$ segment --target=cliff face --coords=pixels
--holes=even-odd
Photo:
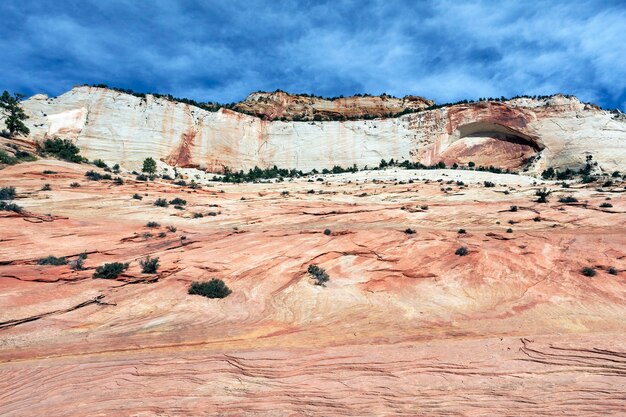
[[[548,166],[576,168],[584,164],[586,155],[591,153],[602,169],[611,170],[622,168],[626,159],[626,122],[610,113],[582,103],[575,99],[556,96],[546,100],[515,99],[504,103],[488,102],[453,106],[391,118],[345,121],[270,121],[225,109],[213,112],[151,96],[141,98],[102,88],[78,87],[56,98],[37,95],[24,102],[23,107],[29,116],[28,125],[35,140],[58,137],[75,140],[83,155],[130,167],[138,166],[144,158],[151,156],[173,166],[196,167],[219,172],[225,167],[246,170],[255,166],[275,166],[305,170],[357,165],[361,167],[378,165],[381,159],[409,160],[432,164],[442,160],[448,164],[470,162],[521,169],[531,158],[530,172],[537,172]],[[258,108],[260,113],[277,108],[270,104]]]
[[[293,95],[279,91],[272,93],[257,92],[250,95],[243,101],[235,105],[234,109],[269,120],[279,119],[288,120],[330,121],[334,120],[382,117],[408,110],[424,109],[434,104],[434,102],[421,97],[413,96],[407,96],[401,99],[388,96],[355,96],[330,100],[318,97],[298,95]]]

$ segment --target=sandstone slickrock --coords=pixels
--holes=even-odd
[[[626,159],[626,119],[569,97],[557,96],[542,100],[518,99],[502,102],[483,102],[457,105],[391,118],[343,121],[270,121],[225,109],[213,112],[149,95],[142,98],[103,88],[78,87],[54,99],[37,94],[22,104],[30,117],[28,125],[35,140],[53,137],[61,137],[75,140],[85,156],[137,168],[145,157],[154,157],[172,166],[203,168],[217,173],[229,166],[235,170],[274,166],[306,170],[328,168],[335,166],[377,166],[381,159],[410,160],[430,164],[440,162],[473,162],[517,169],[529,162],[528,172],[535,175],[550,166],[561,168],[579,168],[584,165],[586,156],[591,154],[601,169],[608,171],[622,168]],[[280,95],[253,95],[239,105],[264,115],[278,116],[304,98],[290,99],[289,103],[278,105]],[[362,111],[375,111],[381,98],[363,97],[357,101]],[[417,107],[429,103],[418,99]],[[269,102],[259,104],[260,98],[268,98]],[[344,102],[332,101],[336,106]]]
[[[168,181],[140,182],[124,171],[125,184],[85,179],[89,166],[44,159],[0,169],[0,183],[15,186],[23,213],[0,212],[0,415],[103,416],[330,416],[433,415],[486,416],[623,415],[626,392],[626,271],[625,183],[617,178],[610,188],[576,184],[566,189],[549,182],[533,185],[534,178],[458,170],[424,171],[398,170],[371,171],[323,177],[324,182],[301,180],[267,184],[205,183],[202,189],[181,188]],[[234,292],[218,301],[186,294],[190,282],[221,277]],[[86,251],[85,270],[73,271],[67,266],[37,266],[37,260],[50,255],[72,259]],[[130,263],[130,268],[115,280],[92,279],[95,266],[114,261]],[[316,286],[306,270],[310,263],[326,269],[331,278],[326,287]],[[138,260],[158,256],[161,266],[156,274],[142,274]],[[153,206],[156,198],[188,200],[185,210]],[[538,187],[553,189],[547,204],[534,202]],[[581,203],[563,205],[558,198],[575,195]],[[586,265],[598,270],[592,279],[579,273]],[[469,248],[466,256],[454,255],[460,245]],[[497,185],[486,189],[481,183],[489,178]],[[192,213],[217,213],[200,219]],[[147,229],[150,220],[161,226]],[[49,182],[52,191],[40,191]],[[610,198],[611,208],[600,206]]]

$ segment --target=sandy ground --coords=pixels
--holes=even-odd
[[[529,177],[454,170],[420,171],[387,170],[325,176],[322,181],[303,179],[270,184],[207,184],[197,191],[162,181],[144,183],[127,176],[125,185],[86,180],[83,172],[94,167],[42,160],[0,169],[0,186],[15,185],[23,214],[0,211],[0,415],[107,416],[221,415],[225,416],[434,415],[586,415],[625,415],[626,378],[626,216],[625,183],[598,190],[598,185],[563,187]],[[186,294],[191,281],[222,278],[234,292],[223,300]],[[37,265],[38,260],[49,255],[74,258],[85,251],[88,255],[83,272],[66,267]],[[130,268],[116,280],[92,279],[94,269],[102,263],[130,261]],[[325,268],[331,279],[326,287],[316,286],[307,271],[309,263]],[[142,274],[139,261],[149,255],[160,259],[158,274]],[[154,206],[155,199],[187,199],[184,210]],[[547,204],[536,203],[535,191],[544,186],[554,190]],[[579,271],[587,266],[597,269],[596,277],[586,277]],[[573,195],[580,202],[564,205],[558,198]],[[454,255],[461,245],[468,249],[468,256]],[[158,228],[145,227],[148,220],[160,223]],[[484,188],[485,179],[497,186]],[[52,191],[40,191],[47,182]]]

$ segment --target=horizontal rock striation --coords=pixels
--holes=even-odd
[[[361,168],[377,166],[381,159],[408,160],[432,165],[442,160],[447,164],[472,162],[515,169],[528,169],[530,173],[537,173],[549,166],[578,168],[584,165],[586,156],[591,154],[601,169],[608,171],[622,168],[626,159],[626,121],[614,114],[580,102],[576,99],[557,95],[546,99],[516,99],[505,102],[482,102],[444,107],[391,118],[339,121],[271,121],[226,109],[210,112],[194,106],[152,96],[138,97],[103,88],[78,87],[56,98],[37,95],[24,102],[32,138],[38,141],[53,137],[73,139],[89,159],[97,158],[131,167],[139,167],[144,157],[154,157],[171,166],[195,167],[220,173],[225,167],[247,170],[255,166],[308,170],[356,165]],[[266,117],[277,117],[289,111],[291,104],[276,105],[278,93],[267,103],[258,101],[268,95],[253,95],[239,105]],[[371,110],[386,100],[379,97],[359,97],[349,115]],[[429,103],[419,99],[414,104],[420,108]],[[339,99],[328,102],[337,107],[344,102]]]

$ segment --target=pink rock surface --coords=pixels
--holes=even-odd
[[[94,167],[42,160],[0,169],[0,185],[15,185],[23,214],[0,212],[0,416],[106,416],[223,415],[227,416],[432,415],[624,415],[626,364],[626,280],[626,203],[621,182],[597,192],[597,185],[547,186],[554,190],[547,204],[535,203],[535,187],[522,180],[486,189],[467,172],[467,187],[460,187],[441,172],[442,183],[421,181],[413,170],[401,174],[416,181],[365,181],[359,176],[328,176],[324,182],[301,180],[272,184],[208,184],[196,190],[175,186],[166,181],[136,182],[129,175],[124,185],[86,180],[83,173]],[[186,294],[191,281],[222,278],[233,291],[226,299],[212,299]],[[86,251],[85,271],[73,271],[67,266],[37,266],[37,260],[49,255],[73,257]],[[95,266],[114,261],[130,262],[130,268],[116,280],[92,279]],[[325,267],[331,279],[326,287],[316,286],[307,271],[309,263]],[[187,199],[186,210],[157,207],[152,203],[159,197]],[[149,255],[160,259],[158,274],[142,274],[138,261]],[[564,195],[574,195],[581,203],[567,205],[557,201]],[[585,266],[595,267],[597,275],[590,279],[579,272]],[[516,181],[516,176],[491,176],[493,182]],[[469,248],[468,256],[455,256],[460,245]],[[159,222],[159,228],[144,227],[149,220]],[[612,208],[599,207],[610,196]],[[44,183],[50,183],[52,191],[39,191]],[[617,268],[618,275],[607,274],[608,267]]]

